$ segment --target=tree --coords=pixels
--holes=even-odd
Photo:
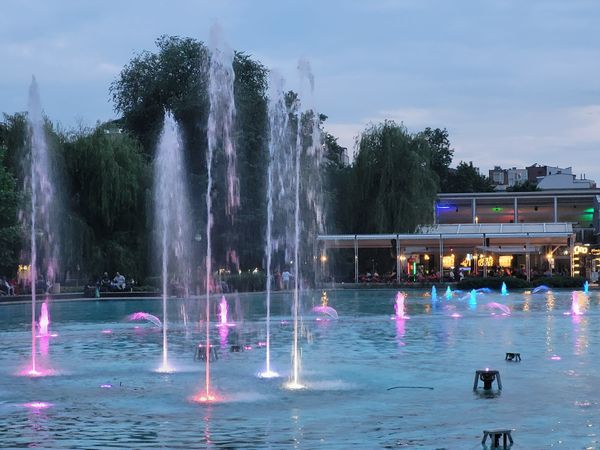
[[[428,141],[419,135],[410,135],[404,127],[392,121],[387,121],[368,127],[362,134],[359,141],[357,157],[353,168],[352,183],[352,194],[353,228],[354,232],[363,233],[413,232],[418,225],[430,223],[433,216],[433,204],[437,191],[437,177],[430,165],[429,155],[431,150]]]
[[[210,55],[205,45],[196,39],[171,36],[163,36],[156,40],[157,52],[142,52],[130,61],[110,88],[116,112],[122,114],[121,125],[141,141],[145,154],[151,157],[154,153],[165,109],[171,110],[182,129],[190,185],[188,190],[193,199],[192,205],[195,231],[200,232],[206,227],[205,196],[207,181],[206,165],[209,73]],[[265,181],[268,159],[267,144],[266,79],[267,69],[244,53],[236,52],[234,58],[234,94],[236,106],[235,135],[240,191],[240,206],[232,220],[220,206],[224,204],[226,178],[224,172],[226,162],[219,148],[213,160],[213,237],[213,254],[219,267],[224,264],[231,249],[236,250],[243,268],[253,268],[261,265],[263,244],[262,239],[265,220]],[[248,229],[255,230],[259,238],[251,240],[245,238]]]
[[[465,192],[492,192],[494,188],[489,178],[479,173],[478,168],[474,167],[472,162],[468,163],[461,161],[458,165],[456,169],[449,171],[448,182],[444,187],[443,192],[454,192],[458,193]]]
[[[418,135],[424,139],[425,139],[429,145],[430,151],[430,164],[431,168],[437,175],[439,179],[439,184],[442,191],[448,182],[449,172],[449,168],[453,157],[454,151],[450,146],[449,135],[447,130],[438,128],[434,129],[428,127]]]
[[[119,271],[138,278],[144,276],[147,257],[147,242],[150,238],[146,219],[149,194],[149,163],[135,139],[111,125],[101,125],[90,132],[84,131],[72,136],[65,137],[64,148],[71,214],[70,219],[69,265],[72,270],[78,265],[85,273],[98,275],[105,271]]]
[[[16,180],[5,165],[6,147],[3,145],[4,141],[0,139],[0,273],[5,276],[14,276],[17,270],[18,258],[18,254],[20,247],[20,235],[21,231],[17,216],[17,212],[19,200],[19,195],[16,189]]]

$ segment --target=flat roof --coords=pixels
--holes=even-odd
[[[399,241],[402,247],[416,246],[437,248],[442,241],[444,246],[465,247],[481,246],[485,239],[489,240],[487,245],[498,247],[522,246],[565,245],[569,237],[573,236],[573,228],[571,223],[495,223],[469,224],[442,224],[420,227],[416,233],[408,234],[404,233],[339,235],[321,235],[317,237],[317,241],[322,242],[326,248],[354,248],[355,243],[360,248],[390,248],[393,240]]]
[[[600,188],[595,188],[591,189],[562,189],[537,191],[515,192],[500,191],[486,192],[458,193],[437,193],[437,199],[455,199],[476,198],[497,199],[518,197],[519,198],[523,198],[556,197],[591,197],[600,195]]]

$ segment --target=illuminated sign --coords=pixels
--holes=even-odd
[[[584,246],[575,246],[574,249],[574,253],[575,255],[582,254],[587,254],[588,252],[588,247]]]
[[[493,266],[494,262],[494,260],[493,256],[488,256],[486,257],[480,257],[478,260],[478,266],[482,266],[480,267],[487,266]]]
[[[454,255],[450,255],[448,256],[443,256],[442,261],[442,267],[446,269],[453,268],[455,264],[455,257]]]
[[[504,267],[510,267],[512,266],[512,262],[513,256],[507,255],[501,255],[503,256],[499,256],[499,266]]]

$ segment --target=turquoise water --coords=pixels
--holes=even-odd
[[[213,331],[213,344],[222,345],[219,360],[212,365],[213,383],[224,401],[207,406],[190,401],[204,384],[204,364],[193,360],[194,348],[202,339],[199,319],[204,299],[169,300],[170,317],[176,318],[169,335],[171,363],[178,371],[168,375],[153,372],[161,363],[162,331],[151,324],[128,322],[126,316],[139,310],[161,316],[159,299],[52,302],[50,331],[59,334],[48,342],[47,354],[38,357],[56,375],[32,379],[16,375],[27,366],[30,351],[29,304],[0,306],[0,439],[2,448],[110,448],[369,449],[373,448],[472,449],[481,448],[482,429],[512,427],[516,449],[599,449],[600,416],[599,293],[580,298],[584,316],[570,317],[571,293],[566,291],[540,294],[479,294],[474,305],[468,294],[434,302],[426,292],[409,291],[406,301],[408,320],[392,320],[395,291],[328,291],[329,305],[338,311],[339,321],[318,320],[306,311],[320,303],[321,292],[303,294],[302,379],[308,389],[293,392],[282,387],[291,368],[291,295],[277,294],[273,301],[272,366],[285,377],[267,380],[258,379],[255,374],[264,368],[265,349],[255,345],[264,339],[264,294],[228,296],[229,309],[237,326]],[[491,397],[472,391],[474,371],[488,367],[500,371],[504,388],[501,395]],[[510,317],[487,305],[494,301],[511,307]],[[521,352],[521,364],[503,360],[507,351]],[[228,352],[234,342],[253,347],[241,353]],[[23,406],[34,401],[51,403],[45,410]],[[191,321],[186,331],[182,317],[183,304]]]

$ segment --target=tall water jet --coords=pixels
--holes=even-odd
[[[198,397],[201,402],[209,402],[217,399],[211,391],[210,368],[210,290],[212,282],[212,227],[213,223],[212,200],[213,178],[213,158],[220,147],[225,152],[227,163],[227,200],[225,208],[227,214],[231,215],[239,203],[239,190],[235,164],[235,149],[233,137],[233,124],[235,116],[234,87],[234,74],[233,67],[234,51],[223,41],[221,28],[216,24],[211,27],[209,45],[210,56],[209,79],[209,96],[210,108],[208,120],[207,133],[208,146],[207,151],[206,227],[206,237],[205,312],[206,316],[205,327],[206,350],[205,383],[205,394]]]
[[[52,212],[57,210],[55,190],[52,180],[49,152],[45,132],[40,98],[36,80],[33,76],[29,92],[28,121],[28,146],[30,150],[25,166],[25,190],[30,196],[30,207],[20,212],[24,228],[30,230],[30,262],[31,300],[31,366],[27,374],[35,376],[43,374],[36,367],[36,286],[39,266],[48,286],[53,284],[57,268],[56,264],[58,251],[55,240],[55,235],[50,216]],[[39,249],[36,234],[44,235],[45,239],[40,244]],[[38,251],[42,252],[43,257],[38,261]]]
[[[308,60],[301,59],[298,64],[298,69],[300,81],[300,98],[307,101],[296,101],[295,110],[297,115],[296,138],[294,160],[295,168],[294,190],[295,194],[294,211],[294,265],[293,316],[292,373],[288,387],[292,389],[304,388],[300,381],[299,323],[300,293],[300,264],[301,223],[300,212],[301,207],[300,198],[301,188],[304,188],[306,208],[315,214],[311,221],[315,226],[317,232],[321,231],[323,220],[318,198],[319,183],[314,183],[309,180],[305,180],[305,185],[301,187],[301,167],[303,154],[316,165],[316,170],[307,170],[307,173],[312,173],[318,176],[322,157],[320,141],[319,118],[312,103],[314,88],[314,78]],[[304,222],[308,224],[309,220],[305,217]]]
[[[283,79],[272,71],[269,78],[269,100],[268,109],[269,131],[269,160],[267,178],[267,216],[265,248],[266,266],[266,353],[265,370],[258,375],[267,378],[277,377],[278,373],[271,369],[271,350],[270,321],[272,266],[272,260],[273,252],[279,241],[275,235],[273,223],[274,219],[274,203],[276,199],[280,201],[280,206],[285,204],[286,182],[289,178],[288,161],[288,153],[290,149],[288,109],[285,102]]]
[[[433,285],[431,291],[431,297],[433,301],[437,300],[437,291],[435,285]]]
[[[505,282],[503,282],[501,288],[501,295],[506,296],[508,295],[507,287]]]
[[[587,280],[584,282],[583,289],[584,293],[589,293],[589,284]]]
[[[447,300],[451,300],[453,295],[450,286],[447,286],[447,288],[445,294]]]
[[[173,370],[169,364],[168,357],[168,331],[167,308],[169,268],[179,286],[183,281],[184,293],[187,292],[187,287],[189,280],[189,250],[190,232],[189,227],[190,219],[188,215],[190,210],[185,178],[185,169],[183,159],[183,146],[178,125],[170,112],[166,112],[154,163],[154,170],[155,220],[158,226],[160,252],[162,259],[161,269],[162,279],[162,308],[163,316],[162,323],[163,341],[162,364],[158,371],[163,372],[169,372]]]

